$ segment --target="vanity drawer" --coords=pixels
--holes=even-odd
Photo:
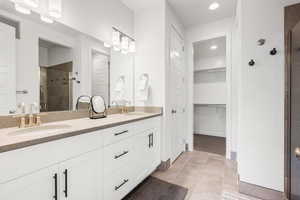
[[[106,147],[104,149],[104,172],[105,174],[111,172],[117,171],[122,168],[128,164],[132,163],[135,156],[134,148],[134,142],[133,138],[129,138],[124,140]]]
[[[116,127],[105,130],[105,132],[103,135],[104,146],[105,146],[116,143],[129,137],[132,135],[133,135],[134,129],[132,125],[130,124],[125,124],[127,125],[123,125]]]
[[[134,187],[132,171],[130,168],[121,168],[120,170],[110,174],[106,174],[104,178],[106,180],[104,186],[104,200],[119,200],[125,197],[133,188]]]

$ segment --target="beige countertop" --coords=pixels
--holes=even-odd
[[[133,122],[155,117],[163,115],[160,113],[140,113],[120,114],[114,114],[110,115],[106,118],[94,120],[87,118],[83,118],[79,119],[56,122],[43,124],[39,127],[27,128],[21,129],[16,127],[10,128],[0,129],[0,153],[14,150],[30,146],[52,141],[87,133],[99,130],[113,127]]]

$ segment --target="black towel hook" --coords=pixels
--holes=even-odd
[[[275,55],[277,54],[277,50],[278,49],[274,48],[270,51],[270,55],[274,56]]]
[[[255,64],[255,62],[252,58],[249,63],[248,62],[249,66],[254,66]]]

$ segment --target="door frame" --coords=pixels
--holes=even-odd
[[[284,8],[284,25],[285,55],[285,103],[284,107],[285,111],[284,130],[284,192],[288,199],[291,197],[291,165],[290,165],[292,153],[291,150],[291,125],[290,127],[291,121],[291,81],[291,61],[290,57],[291,53],[291,41],[292,37],[291,32],[294,26],[296,26],[300,21],[300,4],[296,4],[294,5],[288,6]]]
[[[170,35],[168,53],[169,51],[168,57],[170,69],[171,70],[172,65],[171,60],[171,55],[173,35],[174,34],[178,35],[176,36],[182,41],[180,41],[183,48],[183,66],[184,68],[186,63],[185,60],[185,43],[184,38],[173,24],[170,27]],[[170,154],[171,162],[172,163],[185,151],[186,139],[186,134],[183,134],[182,137],[182,142],[184,142],[184,144],[182,146],[182,151],[177,158],[174,155],[174,137],[172,133],[171,135],[171,150]],[[168,71],[171,72],[171,77],[167,80],[170,82],[169,85],[172,85],[173,78],[172,75],[173,71]],[[172,111],[167,111],[169,115],[170,115],[170,124],[171,124],[173,116],[173,114],[169,114]],[[184,99],[184,104],[183,106],[185,111],[186,109],[186,99]],[[186,75],[185,70],[183,70],[183,74],[185,81],[186,79]],[[183,91],[186,87],[186,81],[183,84]],[[182,121],[183,125],[186,125],[186,120]],[[173,101],[170,108],[171,109],[173,109]],[[170,89],[171,93],[169,94],[173,95],[173,91],[171,90]],[[185,112],[181,114],[183,115],[183,119],[186,112]]]
[[[192,120],[192,125],[194,120],[194,89],[193,91],[194,83],[194,59],[193,52],[194,52],[193,48],[195,43],[212,39],[220,37],[226,37],[226,75],[227,89],[226,112],[226,159],[236,159],[236,152],[233,152],[233,146],[232,148],[233,143],[232,124],[232,109],[231,105],[232,99],[232,80],[231,76],[232,72],[232,35],[231,31],[225,31],[197,38],[189,39],[188,42],[188,50],[186,53],[188,64],[188,74],[187,76],[189,80],[188,86],[187,86],[190,93],[191,94],[187,95],[188,100],[186,101],[189,106],[192,105],[189,109],[187,113],[187,119]],[[193,124],[192,127],[189,123],[189,131],[188,135],[189,147],[189,151],[194,151],[194,139]]]

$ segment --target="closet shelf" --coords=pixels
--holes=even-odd
[[[207,67],[203,68],[199,68],[194,70],[194,73],[203,72],[213,73],[214,72],[224,72],[226,71],[226,67]]]

